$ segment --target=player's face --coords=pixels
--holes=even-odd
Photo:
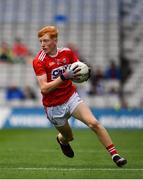
[[[51,37],[47,34],[45,34],[45,35],[39,38],[40,44],[41,42],[41,47],[44,51],[46,54],[52,55],[56,54],[57,50],[57,42],[56,38],[49,38]]]

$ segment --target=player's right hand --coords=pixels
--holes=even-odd
[[[78,73],[81,69],[77,66],[79,65],[75,66],[72,70],[69,66],[62,75],[61,73],[61,76],[60,76],[62,80],[67,80],[72,79],[70,80],[75,79],[77,79],[80,75],[80,73]]]

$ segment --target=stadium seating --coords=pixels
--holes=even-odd
[[[82,56],[93,66],[99,66],[105,69],[110,59],[114,59],[118,65],[119,63],[119,9],[120,5],[118,0],[51,0],[21,0],[23,1],[15,0],[0,0],[0,42],[5,41],[12,45],[15,37],[21,37],[23,41],[35,55],[40,46],[36,35],[38,29],[47,24],[54,24],[58,26],[60,31],[59,40],[59,46],[63,46],[71,42],[77,46]],[[124,93],[128,94],[126,100],[130,99],[134,95],[138,92],[138,98],[143,99],[142,91],[143,91],[141,84],[143,84],[142,71],[143,66],[141,62],[143,56],[142,52],[143,38],[142,40],[143,30],[142,32],[143,27],[141,22],[143,21],[142,15],[143,9],[143,1],[127,0],[123,2],[123,28],[125,36],[124,45],[125,51],[125,55],[131,61],[131,65],[133,69],[133,73],[124,86]],[[22,65],[18,64],[12,65],[4,64],[0,64],[0,93],[3,98],[3,88],[9,85],[8,80],[11,79],[10,83],[14,82],[18,85],[21,86],[29,84],[37,90],[37,84],[35,80],[32,68],[30,65]],[[113,82],[105,82],[104,85],[107,89],[115,83]],[[141,102],[136,101],[135,105],[139,107]],[[105,102],[101,103],[104,107],[107,103]],[[106,98],[102,97],[98,98],[99,99],[103,98],[103,102]],[[116,86],[119,86],[119,82],[117,82]],[[20,82],[22,78],[24,82]]]
[[[117,0],[112,1],[110,0],[91,0],[87,2],[86,0],[61,0],[57,1],[49,0],[25,0],[21,1],[15,0],[0,0],[0,22],[1,32],[0,41],[5,40],[12,44],[15,37],[19,36],[29,47],[32,51],[36,52],[39,48],[39,44],[36,37],[37,30],[44,25],[49,24],[56,24],[60,29],[59,45],[64,45],[70,42],[75,43],[79,48],[81,52],[85,55],[88,60],[95,64],[105,66],[108,59],[112,58],[110,56],[114,57],[118,62],[118,28],[117,15],[118,17],[117,8]],[[113,6],[112,11],[105,11],[108,7]],[[106,18],[109,17],[109,23],[106,23]],[[104,47],[108,48],[108,54]],[[108,29],[108,31],[105,30]]]
[[[142,95],[143,89],[143,85],[142,87],[143,81],[143,62],[142,64],[143,53],[142,49],[143,43],[142,34],[143,36],[143,24],[142,26],[143,18],[142,14],[143,10],[143,1],[139,1],[129,0],[127,1],[123,1],[123,8],[124,6],[123,12],[124,10],[123,17],[123,23],[124,27],[123,32],[125,36],[124,41],[124,54],[130,61],[130,65],[131,63],[133,73],[132,74],[124,86],[124,90],[125,98],[129,106],[136,107],[141,107],[141,103],[143,98],[143,93]]]
[[[5,41],[12,45],[15,37],[22,37],[23,42],[33,51],[34,55],[39,48],[39,44],[36,35],[38,29],[47,24],[55,24],[59,27],[60,31],[59,40],[59,46],[63,46],[71,42],[75,44],[78,48],[83,57],[91,64],[96,66],[100,65],[101,67],[105,68],[107,64],[109,59],[114,58],[118,63],[118,15],[117,11],[118,7],[118,0],[88,0],[90,1],[82,0],[53,0],[21,0],[23,1],[15,0],[0,0],[0,41]],[[37,85],[34,76],[32,68],[30,65],[26,65],[16,64],[15,65],[1,64],[0,67],[0,90],[3,95],[3,89],[9,85],[9,78],[11,84],[14,83],[20,87],[29,84],[37,89]],[[100,102],[104,101],[104,98],[100,97],[96,99],[103,99]],[[112,11],[107,11],[107,8],[112,9]],[[110,21],[107,24],[106,21]]]

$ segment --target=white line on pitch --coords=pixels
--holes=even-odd
[[[40,168],[36,167],[38,168],[34,167],[26,167],[28,168],[24,167],[2,167],[4,168],[0,168],[2,170],[6,169],[17,170],[15,169],[20,170],[42,170],[57,171],[143,171],[143,168],[135,168],[137,169],[133,168],[126,168],[124,169],[120,168],[114,169],[116,168],[54,168],[42,167],[44,168],[40,167],[42,168],[38,167]]]

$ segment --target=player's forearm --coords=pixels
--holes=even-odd
[[[44,94],[46,94],[54,90],[60,85],[63,83],[63,80],[59,77],[53,81],[46,83],[46,82],[41,85],[41,92]]]

